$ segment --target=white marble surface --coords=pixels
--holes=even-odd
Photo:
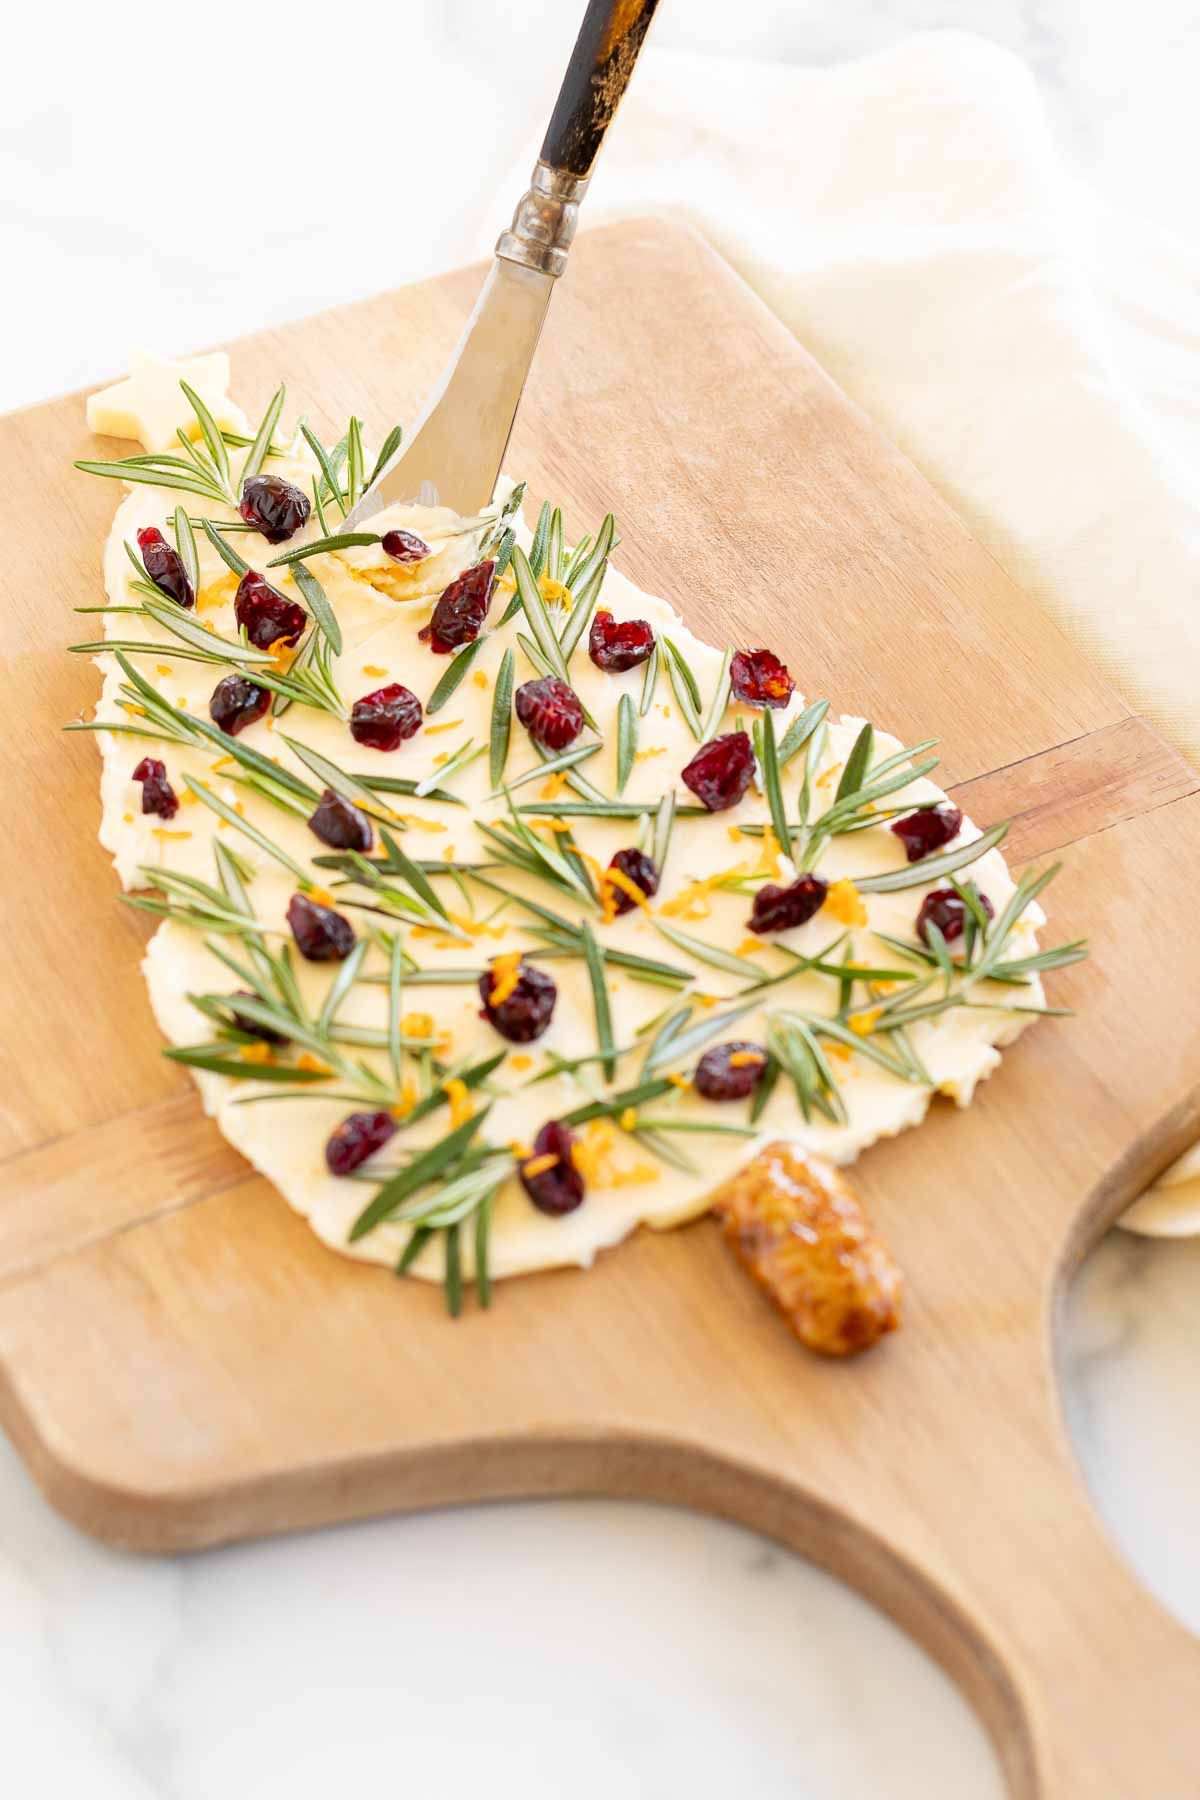
[[[331,1789],[394,1787],[416,1796],[717,1796],[737,1787],[756,1796],[993,1799],[1000,1787],[983,1735],[945,1681],[886,1622],[828,1578],[734,1530],[662,1510],[595,1503],[511,1507],[389,1522],[181,1562],[136,1563],[89,1545],[45,1510],[10,1451],[0,1448],[0,1788],[36,1800],[86,1793],[88,1800],[307,1800]],[[191,348],[438,269],[484,249],[495,229],[491,176],[515,155],[550,98],[578,9],[559,0],[527,0],[501,32],[492,0],[438,0],[357,8],[353,39],[338,34],[338,16],[302,0],[285,11],[292,41],[278,42],[275,10],[212,0],[202,14],[129,0],[118,11],[26,9],[7,37],[11,63],[29,76],[9,86],[0,134],[0,247],[7,272],[0,407],[111,375],[132,338],[169,350]],[[733,54],[824,64],[944,25],[975,30],[1017,52],[1035,72],[1068,159],[1119,203],[1194,234],[1200,141],[1200,17],[1190,5],[1144,0],[1131,31],[1126,9],[1079,0],[745,0],[735,13],[715,0],[663,0],[658,48],[714,49],[734,30]],[[1065,1398],[1083,1464],[1103,1515],[1145,1578],[1192,1627],[1200,1630],[1200,1481],[1195,1384],[1200,1245],[1115,1239],[1100,1247],[1077,1285],[1071,1310]],[[186,156],[153,147],[173,115],[187,119],[193,142]]]

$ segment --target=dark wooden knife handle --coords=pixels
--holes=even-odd
[[[541,149],[541,160],[552,168],[578,178],[589,177],[605,133],[624,92],[659,0],[590,0]]]

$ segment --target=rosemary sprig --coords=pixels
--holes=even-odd
[[[515,655],[511,646],[506,648],[498,671],[493,696],[489,745],[489,772],[492,788],[499,788],[502,781],[510,743],[515,663]]]
[[[673,1034],[664,1042],[652,1045],[643,1066],[645,1075],[650,1075],[655,1069],[687,1058],[720,1036],[728,1027],[753,1009],[754,1002],[716,1011],[694,1025]]]
[[[310,877],[305,869],[254,825],[229,806],[207,787],[185,774],[183,778],[186,788],[201,802],[231,826],[243,834],[294,875],[303,886],[311,886]]]
[[[349,509],[345,503],[342,487],[335,460],[305,422],[301,427],[302,434],[318,463],[329,498],[335,500],[343,517]],[[319,516],[324,517],[319,490],[316,496]]]
[[[242,468],[241,481],[244,489],[245,482],[260,473],[270,449],[275,428],[281,414],[286,395],[286,388],[282,383],[275,392],[267,406]]]
[[[497,788],[495,792],[486,797],[490,800],[495,800],[531,782],[576,768],[582,763],[594,757],[602,747],[599,743],[588,743],[581,745],[574,745],[565,751],[552,755]]]
[[[870,765],[874,747],[874,726],[868,721],[861,728],[844,766],[835,795],[835,804],[844,801],[864,786],[864,778]]]
[[[316,556],[331,553],[345,548],[369,546],[381,542],[380,533],[356,530],[324,534],[320,537],[293,548],[271,559],[267,564],[267,568],[286,567],[298,569],[306,562]]]
[[[407,1199],[422,1187],[446,1173],[463,1154],[480,1129],[490,1109],[485,1107],[422,1152],[406,1168],[384,1184],[352,1224],[348,1236],[350,1243],[359,1241],[379,1224],[394,1214]]]
[[[639,703],[639,716],[644,717],[648,714],[655,694],[661,658],[659,644],[656,638],[651,654],[646,663]]]
[[[652,922],[656,930],[671,943],[698,961],[739,977],[744,983],[748,980],[757,985],[753,980],[755,972],[744,960],[716,945],[712,945],[670,924],[660,916],[654,916]]]
[[[708,742],[717,734],[729,702],[731,691],[730,669],[732,658],[732,651],[727,648],[723,657],[709,710],[704,721],[701,734],[701,742]]]
[[[320,632],[324,635],[333,654],[340,656],[344,647],[340,627],[323,587],[313,574],[301,565],[297,565],[293,572],[296,583]]]
[[[702,741],[704,729],[700,714],[701,699],[697,680],[690,666],[673,640],[664,635],[659,640],[666,661],[669,680],[681,713],[693,736]]]
[[[791,857],[792,843],[782,793],[773,713],[768,708],[762,716],[759,765],[774,831],[784,855]]]
[[[425,714],[430,716],[438,712],[455,693],[487,642],[490,634],[482,633],[455,653],[436,684],[425,705]]]
[[[616,791],[618,795],[624,790],[636,758],[638,735],[638,717],[631,695],[625,691],[619,699],[617,719],[617,756]]]
[[[579,927],[585,962],[592,990],[595,1026],[603,1070],[607,1080],[611,1082],[616,1074],[616,1058],[611,1011],[607,989],[604,961],[590,926],[585,922]]]
[[[225,497],[236,506],[236,497],[233,492],[231,468],[227,448],[220,430],[206,405],[199,394],[182,378],[179,384],[195,415],[216,477]]]
[[[415,798],[425,798],[443,782],[450,780],[484,753],[486,747],[482,744],[476,745],[473,739],[469,739],[451,754],[445,762],[438,765],[426,776],[417,781],[414,791]]]
[[[653,846],[653,858],[661,880],[665,867],[677,810],[675,789],[667,789],[662,795],[655,818]]]
[[[210,519],[202,519],[201,526],[210,543],[231,572],[242,578],[250,571],[250,564],[232,547]]]
[[[517,581],[517,594],[520,599],[538,651],[547,671],[569,684],[569,677],[559,640],[552,625],[532,567],[521,548],[516,546],[512,556],[512,567]]]
[[[1007,834],[1010,822],[1004,821],[992,827],[976,839],[923,859],[917,863],[875,875],[855,876],[855,886],[863,893],[896,892],[910,887],[930,885],[947,875],[973,863],[1001,842]]]
[[[791,723],[778,745],[777,759],[780,769],[786,766],[810,740],[825,719],[829,709],[829,701],[823,699],[810,703]]]
[[[604,518],[593,544],[585,539],[577,546],[573,557],[562,572],[561,579],[572,595],[571,611],[559,637],[564,661],[568,665],[573,654],[588,627],[607,572],[609,556],[615,545],[615,520],[611,513]]]
[[[646,803],[602,800],[596,801],[555,801],[554,806],[555,817],[593,817],[619,819],[638,819],[648,810]],[[686,804],[675,806],[674,817],[711,817],[706,808],[696,805]],[[525,803],[516,810],[525,814],[546,814],[547,804]]]

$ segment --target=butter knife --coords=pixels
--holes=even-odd
[[[356,530],[384,507],[403,500],[441,503],[466,516],[479,512],[491,499],[556,280],[565,268],[578,214],[601,143],[626,86],[659,0],[590,0],[529,186],[496,246],[494,260],[460,342],[429,397],[409,437],[352,510],[340,530]]]

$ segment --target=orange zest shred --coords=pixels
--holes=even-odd
[[[616,890],[622,892],[635,904],[648,913],[650,910],[647,897],[641,888],[619,868],[611,866],[602,872],[599,883],[605,922],[609,922],[617,916]]]
[[[739,826],[732,824],[727,826],[727,834],[730,840],[734,842],[738,842],[743,840],[744,834]]]
[[[123,711],[124,710],[129,714],[142,717],[146,717],[145,708],[139,704],[127,701],[123,701],[118,703]]]
[[[426,735],[433,735],[461,727],[464,722],[461,718],[445,721],[441,721],[435,724],[427,724],[425,728]]]
[[[473,937],[487,936],[498,939],[506,935],[507,927],[503,925],[495,926],[468,917],[457,912],[448,912],[447,916],[453,924]]]
[[[127,811],[123,813],[123,821],[127,824],[132,824],[134,821],[134,814]]]
[[[426,1012],[415,1012],[404,1015],[401,1020],[401,1032],[405,1037],[424,1038],[433,1038],[435,1029],[432,1015]]]
[[[729,1067],[755,1066],[765,1061],[765,1057],[761,1051],[754,1049],[744,1049],[731,1052],[729,1059]]]
[[[566,781],[568,771],[558,771],[549,777],[538,790],[538,798],[545,800],[553,800],[559,797]]]
[[[388,674],[389,671],[385,668],[377,665],[362,665],[362,674],[372,677],[382,677]]]
[[[390,1109],[392,1117],[402,1120],[408,1117],[414,1109],[416,1104],[416,1092],[414,1083],[410,1079],[405,1081],[401,1089],[399,1097]]]
[[[657,1166],[647,1162],[621,1163],[614,1154],[622,1141],[612,1120],[593,1120],[583,1127],[572,1148],[572,1162],[590,1185],[614,1188],[636,1185],[658,1180],[660,1172]]]
[[[559,1158],[556,1153],[547,1152],[524,1161],[521,1172],[524,1177],[533,1178],[558,1166]]]
[[[689,1091],[691,1084],[687,1077],[678,1072],[668,1072],[666,1078],[672,1085],[682,1091]]]
[[[848,926],[865,925],[868,921],[867,909],[858,890],[853,881],[843,878],[833,882],[828,889],[823,910],[833,919]]]
[[[761,938],[749,936],[741,941],[734,949],[733,954],[739,957],[747,957],[757,954],[765,948]]]
[[[626,1132],[633,1132],[637,1126],[638,1115],[635,1107],[629,1106],[624,1109],[619,1116],[619,1123],[622,1130]]]
[[[881,1015],[882,1008],[875,1008],[863,1012],[851,1015],[847,1021],[850,1029],[856,1036],[865,1037],[872,1033]]]
[[[165,663],[158,663],[156,666],[156,673],[163,676],[168,676],[174,673],[172,665]]]
[[[538,586],[543,599],[550,603],[559,603],[569,609],[573,603],[573,597],[569,588],[544,573],[539,579]]]
[[[518,987],[520,980],[522,952],[503,953],[491,961],[492,980],[489,992],[489,1001],[492,1006],[499,1006],[511,997]]]
[[[191,831],[170,831],[160,827],[152,828],[152,834],[162,840],[189,839],[193,835]]]
[[[457,1076],[447,1080],[442,1084],[449,1103],[451,1127],[455,1128],[464,1123],[474,1115],[470,1097],[470,1092],[463,1080]]]
[[[636,751],[634,760],[637,763],[666,754],[667,746],[652,746],[642,750]]]
[[[331,1073],[329,1067],[317,1057],[305,1051],[297,1059],[296,1065],[299,1069],[309,1072],[323,1074]]]
[[[308,898],[316,904],[327,907],[333,907],[335,903],[334,896],[326,889],[311,885],[308,890]]]
[[[520,1161],[528,1161],[532,1155],[531,1147],[521,1140],[514,1140],[510,1142],[509,1148],[513,1156]]]
[[[237,1053],[239,1060],[252,1064],[270,1064],[273,1060],[272,1046],[264,1042],[257,1042],[240,1046]]]
[[[450,760],[450,753],[446,752],[439,752],[434,758],[434,766],[440,766]]]
[[[689,883],[670,900],[662,904],[659,909],[664,915],[697,918],[707,917],[711,912],[711,905],[708,899],[709,894],[727,881],[754,872],[746,863],[739,863],[714,874]]]
[[[486,672],[482,670],[475,670],[472,677],[474,685],[485,690],[489,687],[490,681]]]
[[[525,1053],[518,1053],[511,1056],[511,1063],[513,1068],[519,1071],[525,1071],[532,1067],[533,1063],[533,1058]]]

